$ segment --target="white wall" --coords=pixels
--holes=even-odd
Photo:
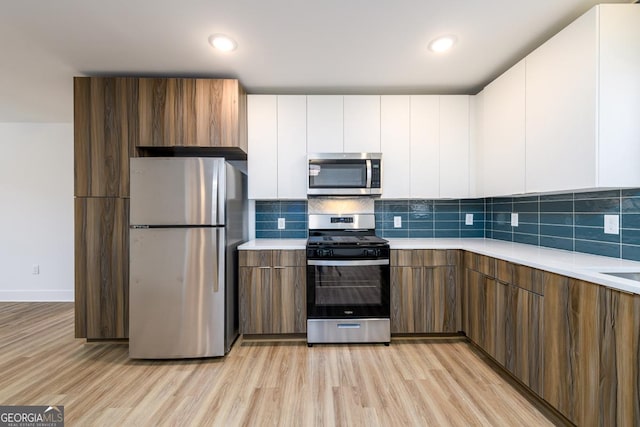
[[[73,174],[73,125],[69,123],[0,123],[0,301],[74,301],[74,266],[73,247],[74,243]],[[39,264],[40,275],[32,275],[33,264]]]

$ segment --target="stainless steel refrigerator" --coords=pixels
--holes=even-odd
[[[129,354],[131,358],[155,359],[224,356],[238,335],[237,293],[237,246],[247,239],[247,226],[246,175],[221,158],[148,157],[130,159],[130,281]]]

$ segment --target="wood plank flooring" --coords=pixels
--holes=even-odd
[[[192,426],[412,426],[546,426],[560,422],[519,390],[510,380],[487,364],[486,358],[462,338],[442,339],[394,339],[389,347],[378,345],[317,345],[309,349],[303,341],[280,342],[238,341],[226,358],[174,361],[129,361],[127,343],[88,343],[73,336],[73,303],[0,303],[0,405],[64,405],[66,425],[153,426],[161,425]]]

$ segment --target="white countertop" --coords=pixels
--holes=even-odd
[[[474,238],[426,238],[422,239],[402,238],[389,238],[391,249],[461,249],[570,277],[606,286],[630,293],[640,294],[640,282],[603,274],[601,272],[640,272],[640,262],[535,246],[490,239]],[[278,250],[305,249],[306,239],[256,239],[240,245],[239,250],[252,250],[273,249]]]

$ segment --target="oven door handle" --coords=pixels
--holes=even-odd
[[[377,260],[307,260],[307,265],[314,266],[370,266],[389,265],[390,263],[389,259],[381,259]]]

